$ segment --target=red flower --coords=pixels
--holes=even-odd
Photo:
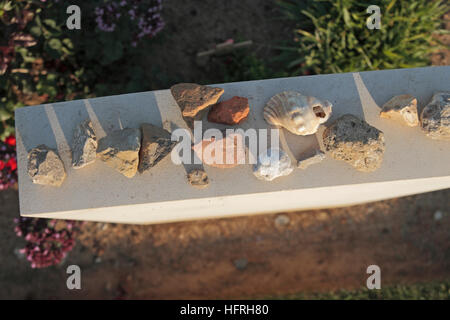
[[[8,163],[6,165],[11,169],[9,170],[13,171],[17,169],[17,164],[16,159],[12,158],[7,162]]]
[[[5,142],[10,146],[15,146],[16,144],[16,138],[12,135],[10,135],[10,136],[6,138]]]
[[[0,170],[3,170],[5,166],[5,164],[1,159],[0,161]]]

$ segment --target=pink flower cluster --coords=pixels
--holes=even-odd
[[[9,136],[4,142],[0,141],[0,191],[5,190],[14,185],[17,181],[17,163],[15,145],[16,147],[16,140],[14,136]]]
[[[133,26],[134,32],[131,43],[135,48],[138,42],[145,36],[152,37],[154,36],[164,28],[164,22],[160,13],[162,9],[162,0],[113,0],[99,7],[96,7],[95,12],[97,25],[101,31],[110,32],[115,31],[119,18],[122,17],[122,13],[127,14],[129,19],[135,24],[129,23]]]
[[[31,268],[43,268],[59,264],[73,248],[76,242],[75,238],[79,232],[83,222],[73,221],[66,221],[42,219],[21,217],[14,220],[16,224],[15,231],[19,237],[24,237],[27,242],[24,248],[19,251],[24,255],[31,264]],[[59,226],[63,223],[63,227]]]

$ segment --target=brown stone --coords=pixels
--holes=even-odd
[[[208,121],[218,123],[226,124],[231,125],[238,124],[247,118],[249,111],[249,106],[248,99],[244,97],[235,96],[228,100],[220,102],[212,106],[208,114]]]
[[[187,176],[189,183],[193,186],[199,188],[204,188],[208,186],[209,184],[209,179],[205,171],[200,169],[195,169],[191,171],[190,171]]]
[[[183,117],[190,127],[192,125],[193,121],[198,119],[202,115],[204,110],[210,106],[216,103],[224,91],[222,88],[218,88],[195,84],[193,83],[181,83],[175,85],[170,88],[172,94],[174,98],[181,110]]]

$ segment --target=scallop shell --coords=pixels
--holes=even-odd
[[[294,91],[284,91],[274,96],[269,100],[264,108],[264,118],[269,124],[282,127],[297,135],[310,135],[316,133],[320,125],[328,120],[332,112],[332,105],[328,100],[322,101],[315,97],[302,95],[301,93]]]

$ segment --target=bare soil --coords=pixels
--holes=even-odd
[[[39,298],[138,299],[194,299],[262,297],[299,292],[321,292],[364,287],[367,278],[366,268],[373,263],[381,267],[382,286],[450,279],[450,189],[442,191],[343,208],[266,215],[146,226],[91,223],[85,225],[76,247],[61,265],[44,269],[31,269],[27,261],[14,254],[25,243],[14,234],[13,218],[18,216],[18,194],[12,190],[0,193],[1,266],[0,279],[0,298],[35,299]],[[82,272],[82,291],[69,291],[66,286],[66,267],[72,264],[80,265]]]
[[[263,0],[233,0],[221,1],[213,0],[191,1],[165,0],[163,14],[167,25],[161,34],[161,40],[156,43],[152,43],[151,52],[147,60],[149,66],[154,65],[158,66],[158,73],[151,76],[160,79],[156,83],[163,84],[167,87],[179,82],[191,82],[200,83],[223,82],[215,69],[208,65],[202,66],[196,62],[196,54],[213,48],[217,45],[231,39],[237,42],[251,40],[253,44],[248,51],[262,59],[270,58],[277,54],[274,47],[293,38],[293,28],[289,20],[281,19],[281,13],[273,1]]]
[[[31,269],[28,262],[15,253],[26,243],[15,235],[13,219],[19,215],[17,191],[11,190],[0,193],[0,299],[84,298],[89,299],[148,299],[243,298],[262,297],[300,292],[316,292],[364,287],[367,279],[366,267],[376,263],[382,271],[382,286],[450,279],[450,189],[442,191],[356,206],[324,210],[283,213],[246,217],[144,226],[88,223],[84,226],[75,248],[61,265],[43,269]],[[165,53],[154,58],[156,63],[162,67],[161,72],[183,81],[201,81],[207,72],[195,66],[195,54],[229,38],[255,41],[254,50],[262,57],[271,55],[270,46],[273,41],[290,38],[291,27],[276,19],[275,9],[262,0],[217,1],[211,0],[199,2],[166,0],[164,12],[170,37],[157,49]],[[72,264],[80,265],[82,272],[82,291],[69,291],[66,286],[66,267]],[[433,64],[449,65],[449,51],[444,51],[432,57]]]

